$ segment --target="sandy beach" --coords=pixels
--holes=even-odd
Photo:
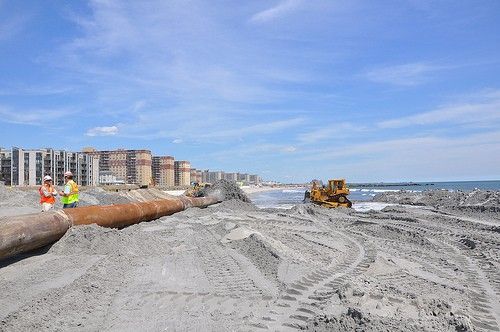
[[[249,195],[262,192],[279,190],[283,190],[284,188],[279,187],[261,186],[244,186],[240,187],[243,192]],[[171,195],[177,196],[181,195],[186,191],[184,190],[165,190],[164,192]]]
[[[44,330],[59,331],[250,331],[260,330],[283,331],[292,330],[327,331],[497,331],[500,326],[500,217],[499,192],[478,192],[459,195],[445,194],[389,193],[376,196],[377,203],[392,204],[379,211],[360,211],[342,208],[329,210],[312,205],[299,205],[289,210],[261,209],[239,200],[231,200],[203,209],[193,208],[171,216],[117,230],[92,225],[73,227],[54,245],[10,259],[0,264],[0,331]],[[95,189],[82,194],[82,204],[100,204],[156,198],[166,194],[150,190],[141,190],[121,196]],[[0,194],[0,206],[11,213],[16,193]]]

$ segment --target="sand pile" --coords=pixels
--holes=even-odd
[[[39,208],[40,204],[40,196],[37,188],[17,188],[9,187],[2,185],[0,187],[0,207],[13,207],[17,206],[28,207],[34,207]]]
[[[153,200],[157,200],[169,198],[172,198],[172,196],[158,189],[154,188],[149,188],[147,189],[140,189],[120,192],[120,196],[121,196],[131,201],[135,201],[144,202]]]
[[[236,211],[257,211],[258,209],[256,206],[249,202],[245,202],[241,200],[237,199],[231,199],[222,202],[211,208],[215,211],[227,211],[231,212]]]
[[[223,201],[227,200],[236,199],[240,200],[244,202],[250,202],[250,199],[248,197],[234,181],[220,180],[210,186],[202,189],[201,192],[203,196],[215,196],[219,198],[219,199]]]
[[[132,199],[114,192],[110,192],[98,187],[90,187],[83,190],[79,192],[79,206],[100,205],[125,204],[133,200]]]
[[[150,255],[158,252],[157,248],[159,233],[147,233],[141,231],[142,225],[133,225],[121,230],[101,227],[94,224],[70,228],[63,237],[50,248],[49,253],[60,255],[128,255],[137,256]]]
[[[374,197],[373,201],[393,203],[413,205],[451,207],[481,206],[482,207],[500,207],[500,191],[477,190],[477,189],[472,191],[459,191],[437,190],[432,190],[420,192],[409,192],[405,191],[391,192],[387,192],[381,193]]]

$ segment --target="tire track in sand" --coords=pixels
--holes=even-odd
[[[497,300],[497,295],[484,272],[474,261],[475,260],[460,252],[460,249],[448,239],[442,239],[438,241],[443,244],[442,248],[448,252],[450,256],[458,262],[463,267],[468,283],[473,288],[469,292],[470,294],[472,315],[471,322],[478,331],[500,331],[500,304]]]
[[[341,231],[330,231],[329,235],[320,236],[316,235],[311,241],[319,242],[328,247],[336,247],[332,241],[333,235],[337,239],[343,239],[348,245],[350,255],[346,255],[344,261],[339,264],[334,260],[327,267],[316,269],[294,282],[289,284],[279,299],[270,305],[270,309],[261,317],[249,322],[250,326],[265,329],[277,330],[296,329],[302,329],[308,321],[321,311],[321,305],[336,294],[338,290],[348,279],[364,272],[374,260],[376,251],[371,248],[367,248],[362,241]]]

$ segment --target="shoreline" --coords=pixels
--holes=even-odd
[[[287,189],[287,187],[268,187],[264,186],[260,187],[256,186],[243,186],[239,188],[244,192],[244,193],[249,195],[262,192],[273,191]],[[187,190],[166,190],[162,191],[170,195],[177,196],[181,195]]]
[[[256,186],[244,186],[240,187],[245,193],[250,195],[252,194],[264,192],[273,191],[285,190],[289,188],[287,187],[274,187],[264,186],[260,187]]]

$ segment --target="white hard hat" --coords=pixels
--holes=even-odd
[[[53,179],[48,175],[46,175],[43,179],[43,181],[50,181]]]
[[[64,173],[64,177],[73,176],[73,173],[70,171],[68,171]]]

